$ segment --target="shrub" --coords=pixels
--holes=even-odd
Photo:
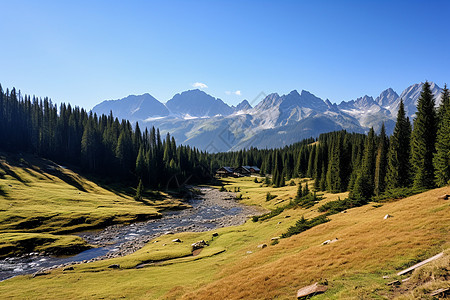
[[[298,234],[323,223],[330,221],[326,216],[327,215],[321,215],[319,216],[309,220],[303,217],[299,220],[293,226],[289,227],[286,233],[283,233],[281,237],[284,238],[290,237],[290,236]]]
[[[271,195],[270,192],[267,192],[266,197],[266,201],[269,201],[277,197],[277,195]]]
[[[254,215],[253,220],[255,222],[259,220],[259,221],[263,221],[271,218],[276,216],[280,214],[284,211],[285,207],[279,207],[274,210],[268,213],[264,214],[260,216],[255,217]]]
[[[296,184],[294,180],[291,180],[289,184],[289,186],[295,186]]]
[[[365,204],[367,204],[367,202],[359,199],[355,199],[347,198],[343,200],[337,199],[339,200],[331,201],[323,205],[318,208],[319,212],[327,212],[327,215],[329,215],[337,213],[345,210],[348,209],[361,206]]]
[[[227,191],[223,185],[222,185],[220,189],[219,190],[220,192],[224,192]]]

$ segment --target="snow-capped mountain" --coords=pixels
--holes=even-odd
[[[388,133],[392,132],[394,126],[399,103],[403,99],[406,111],[411,120],[416,112],[416,107],[423,83],[419,83],[406,88],[400,96],[391,88],[385,90],[376,98],[366,95],[351,101],[344,101],[339,104],[331,103],[328,99],[324,100],[303,89],[299,94],[296,89],[285,95],[274,93],[267,96],[253,108],[248,101],[244,100],[235,107],[228,105],[221,100],[213,97],[200,90],[191,90],[177,94],[165,104],[146,94],[139,96],[131,96],[115,101],[105,101],[94,107],[93,112],[108,114],[111,109],[116,117],[140,122],[141,127],[157,126],[164,135],[168,131],[179,143],[191,145],[212,152],[235,150],[251,147],[270,148],[291,144],[311,136],[315,137],[322,133],[342,129],[354,132],[364,132],[373,127],[377,132],[384,121]],[[430,82],[432,91],[439,105],[442,88]]]

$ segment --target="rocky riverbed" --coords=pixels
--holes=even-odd
[[[85,263],[130,254],[143,247],[148,241],[165,234],[173,234],[179,232],[199,232],[211,230],[218,228],[243,224],[251,216],[261,214],[262,210],[256,207],[245,206],[234,200],[234,193],[220,192],[216,189],[205,187],[199,188],[202,194],[186,201],[193,208],[177,211],[165,212],[162,218],[126,225],[113,225],[101,230],[77,234],[96,247],[82,252],[74,256],[66,257],[41,256],[34,253],[20,257],[8,258],[0,260],[0,281],[17,275],[34,273],[39,274],[58,267],[67,267],[72,264]]]

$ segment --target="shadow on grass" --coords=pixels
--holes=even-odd
[[[19,181],[25,185],[27,185],[26,181],[25,181],[16,173],[12,170],[6,165],[4,164],[0,164],[0,168],[8,175],[14,178]]]

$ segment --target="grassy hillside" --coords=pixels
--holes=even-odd
[[[317,226],[300,234],[281,240],[276,244],[272,242],[272,237],[278,237],[303,216],[310,218],[318,215],[317,206],[326,201],[336,199],[339,195],[329,195],[317,205],[309,209],[298,208],[286,210],[279,215],[265,221],[253,222],[249,220],[245,225],[218,229],[218,236],[213,237],[212,232],[198,233],[186,233],[162,236],[129,256],[87,264],[75,265],[72,271],[55,270],[48,275],[39,277],[21,276],[0,283],[0,292],[4,297],[53,299],[70,298],[112,298],[145,299],[152,298],[183,299],[266,299],[271,298],[292,299],[299,288],[317,281],[328,281],[330,291],[316,299],[333,299],[390,298],[404,294],[412,299],[427,292],[426,288],[449,286],[449,277],[436,276],[433,282],[426,280],[427,276],[414,275],[409,286],[404,284],[398,288],[389,287],[385,284],[395,278],[383,279],[383,275],[391,275],[402,269],[442,251],[446,251],[444,259],[429,266],[429,273],[437,274],[448,261],[450,214],[450,202],[436,199],[439,195],[450,192],[447,187],[380,205],[370,204],[330,216],[331,221]],[[282,205],[295,195],[298,186],[291,186],[275,189],[254,182],[249,178],[227,180],[225,187],[229,190],[239,186],[245,202],[270,208]],[[202,239],[209,241],[209,245],[197,256],[191,256],[191,243]],[[265,196],[268,191],[278,197],[267,202]],[[338,237],[338,241],[327,246],[321,242]],[[107,268],[112,264],[120,264],[120,269]],[[182,239],[182,243],[171,242],[176,238]],[[393,216],[387,220],[383,218],[387,213]],[[257,246],[264,243],[269,246],[263,248]]]
[[[144,202],[137,202],[126,191],[114,189],[107,186],[100,186],[95,183],[65,167],[57,165],[50,161],[37,158],[32,156],[8,155],[0,154],[0,257],[30,251],[72,252],[77,251],[87,246],[82,240],[74,236],[68,237],[60,234],[93,228],[97,228],[115,223],[123,223],[159,217],[162,209],[184,207],[182,203],[163,194],[148,194]]]

